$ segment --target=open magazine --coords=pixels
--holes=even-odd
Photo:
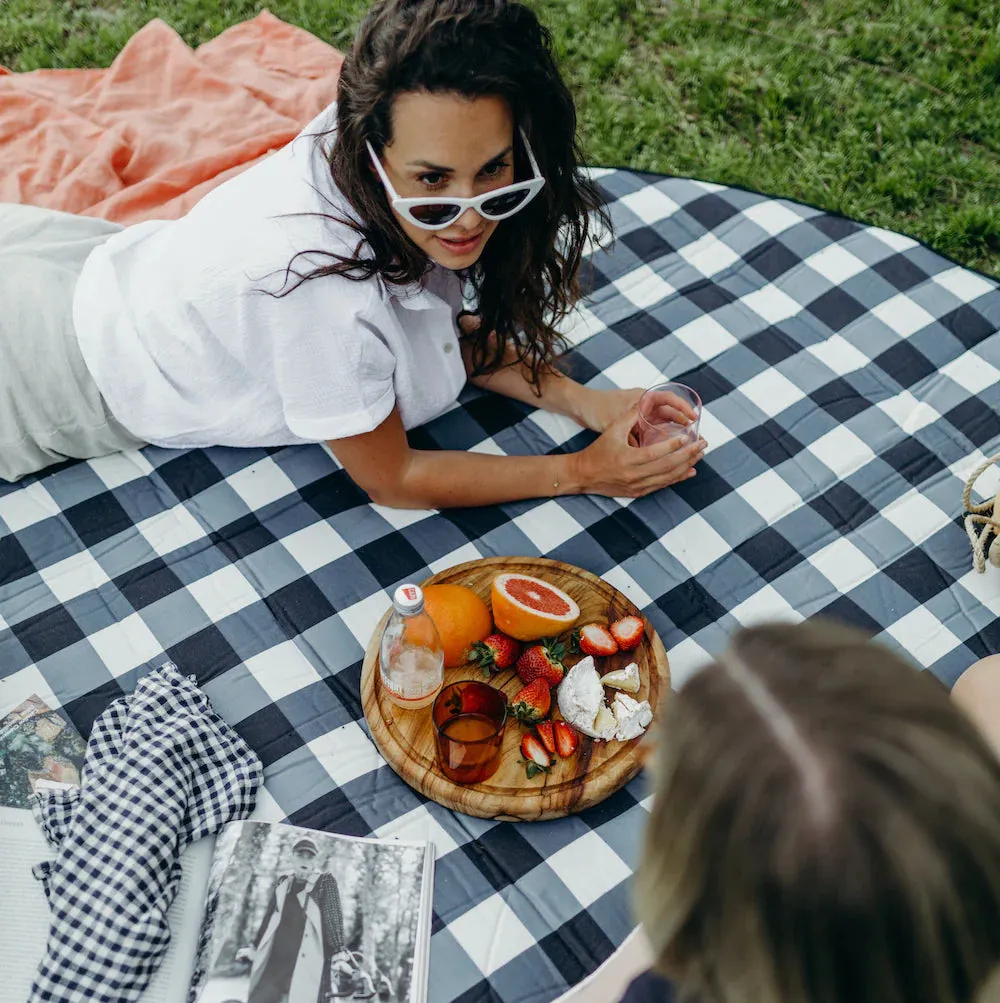
[[[202,921],[187,1003],[265,1003],[287,996],[289,1000],[373,1000],[382,1003],[422,1003],[426,1000],[434,858],[434,845],[347,837],[285,825],[249,821],[229,824],[217,839],[206,886]]]
[[[434,844],[347,837],[283,824],[246,821],[227,825],[217,838],[200,840],[183,852],[181,886],[168,914],[172,940],[162,963],[142,997],[142,1003],[271,1003],[284,997],[299,1003],[331,1003],[335,1000],[370,1000],[374,1003],[422,1003],[426,1002],[434,860]],[[22,807],[31,791],[47,784],[61,785],[78,780],[79,758],[75,753],[79,737],[58,714],[33,697],[4,720],[21,757],[7,775],[6,800],[0,800],[0,881],[5,903],[17,903],[17,909],[0,908],[0,1003],[21,1003],[27,997],[48,936],[49,912],[41,885],[32,875],[32,865],[53,855],[28,809]],[[65,760],[58,771],[45,757]]]

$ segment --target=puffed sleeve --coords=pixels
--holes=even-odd
[[[246,323],[261,329],[252,340],[268,347],[272,357],[261,362],[270,365],[288,429],[300,438],[313,441],[336,439],[371,431],[384,421],[395,405],[394,378],[396,359],[378,330],[381,301],[375,281],[356,282],[336,275],[308,279],[278,298],[259,291],[249,306]]]

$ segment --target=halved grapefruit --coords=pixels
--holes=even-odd
[[[572,626],[580,616],[579,606],[568,594],[541,579],[516,573],[505,573],[494,578],[491,593],[493,617],[498,629],[519,641],[530,641],[559,634]]]

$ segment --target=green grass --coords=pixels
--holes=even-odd
[[[579,102],[583,144],[590,162],[685,175],[789,196],[914,236],[962,262],[1000,276],[1000,5],[992,0],[730,0],[535,0],[534,6],[553,31],[564,70]],[[0,0],[0,62],[12,69],[107,65],[133,32],[154,15],[164,18],[192,45],[208,39],[227,26],[258,12],[263,4],[235,0]],[[270,0],[267,8],[340,47],[346,46],[366,0]]]

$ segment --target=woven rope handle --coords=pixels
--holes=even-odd
[[[971,493],[974,485],[983,472],[996,463],[1000,462],[1000,454],[996,454],[986,460],[976,468],[966,481],[962,497],[965,512],[964,523],[973,551],[973,569],[980,574],[985,572],[987,560],[995,566],[1000,567],[1000,524],[996,520],[1000,515],[996,508],[1000,503],[1000,492],[993,498],[974,506],[971,501]],[[987,550],[987,543],[991,534],[994,537]],[[977,531],[978,526],[983,527]]]

